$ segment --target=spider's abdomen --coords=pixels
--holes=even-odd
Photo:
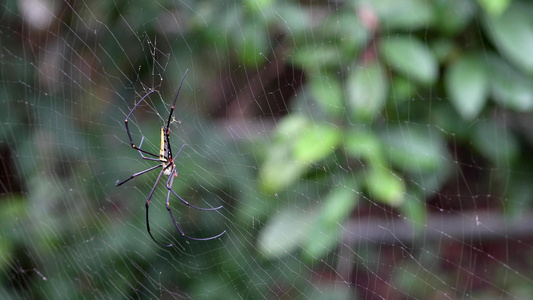
[[[159,156],[160,160],[164,161],[168,161],[171,156],[169,145],[168,137],[165,133],[166,129],[167,128],[163,127],[161,129],[161,141],[160,152]]]
[[[170,166],[168,165],[173,165],[172,158],[172,154],[169,145],[168,135],[166,134],[167,128],[163,126],[161,129],[161,144],[159,157],[162,162],[163,170],[164,168],[163,174],[167,176],[171,175],[174,166]]]

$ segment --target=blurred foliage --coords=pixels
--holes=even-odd
[[[334,254],[349,234],[345,226],[361,206],[389,207],[397,215],[410,221],[415,236],[422,238],[431,206],[426,204],[448,184],[458,182],[465,166],[486,171],[476,184],[503,200],[497,207],[513,216],[530,208],[531,196],[531,113],[533,109],[533,4],[522,0],[362,0],[338,2],[254,1],[151,1],[63,2],[11,0],[0,5],[0,106],[0,146],[3,166],[0,211],[0,294],[2,298],[164,298],[189,296],[195,299],[278,298],[354,299],[362,290],[344,285],[330,266],[340,264]],[[164,118],[177,83],[187,67],[191,69],[179,99],[175,142],[189,144],[179,158],[180,177],[173,189],[192,203],[226,207],[222,213],[185,210],[176,200],[174,209],[185,211],[179,222],[191,236],[210,236],[225,228],[229,233],[218,241],[192,243],[179,238],[161,202],[153,203],[154,231],[180,247],[160,250],[145,233],[143,196],[149,192],[155,176],[139,177],[134,185],[116,190],[115,180],[148,167],[129,146],[123,124],[124,115],[150,87],[161,93],[151,98],[152,109],[141,110],[135,118],[134,139],[159,130],[157,110]],[[390,288],[418,299],[436,298],[461,281],[461,277],[435,268],[424,269],[410,260],[391,272]],[[531,268],[518,277],[502,263],[489,292],[473,291],[480,299],[491,293],[531,295]],[[223,125],[255,123],[275,124],[271,134],[236,140],[220,132]],[[378,260],[370,250],[359,247],[354,265],[362,259],[367,269]],[[261,107],[239,114],[231,111],[242,98]],[[420,257],[420,264],[431,263],[440,253],[435,247],[432,257]],[[146,146],[157,152],[157,134]],[[280,111],[264,111],[279,104]],[[294,76],[288,84],[279,79]],[[280,97],[283,103],[267,102]],[[290,96],[280,94],[291,87]]]

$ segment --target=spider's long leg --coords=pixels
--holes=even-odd
[[[127,179],[121,182],[118,181],[117,179],[116,186],[119,186],[140,175],[144,174],[151,171],[155,169],[163,166],[163,164],[160,164],[155,166],[137,173],[136,173],[132,175]]]
[[[187,144],[183,144],[177,153],[174,157],[173,160],[175,161],[182,150],[186,145],[187,147]]]
[[[185,235],[183,231],[176,222],[170,207],[169,204],[170,195],[171,191],[176,195],[171,188],[174,178],[174,174],[176,170],[174,169],[171,173],[169,177],[169,180],[167,180],[167,187],[170,186],[170,187],[167,194],[167,198],[166,207],[177,230],[178,230],[182,237],[186,238],[191,240],[204,241],[215,239],[221,236],[226,233],[226,230],[225,230],[219,234],[211,237],[205,238],[196,238]],[[193,208],[195,206],[189,205]],[[202,209],[198,208],[201,210],[205,210],[207,209]]]
[[[163,161],[159,158],[152,158],[144,156],[142,152],[141,152],[139,148],[143,147],[142,146],[142,144],[144,140],[144,136],[143,136],[140,143],[139,147],[137,149],[142,158],[145,160],[157,161],[161,162]]]
[[[198,210],[206,211],[210,211],[217,210],[223,207],[224,206],[221,206],[213,208],[203,208],[195,206],[191,204],[178,195],[172,188],[173,181],[175,176],[173,175],[177,174],[177,170],[174,168],[171,173],[168,179],[166,185],[167,190],[168,188],[169,193],[169,195],[171,191],[176,197],[180,199],[181,202],[188,206]]]
[[[170,129],[170,121],[171,123],[173,113],[175,109],[175,105],[181,89],[185,78],[188,72],[188,69],[186,69],[186,70],[179,86],[174,100],[169,113],[169,117],[167,122],[166,127],[164,127],[166,132],[164,133],[166,137],[166,140],[169,141]],[[169,142],[168,145],[169,153],[172,153],[171,146]]]
[[[177,169],[174,166],[174,170],[173,170],[171,175],[170,175],[166,185],[167,189],[171,192],[178,198],[186,205],[196,209],[199,210],[208,211],[217,210],[223,207],[224,206],[221,206],[213,208],[201,208],[193,205],[188,202],[182,198],[175,192],[172,190],[172,186],[174,177],[176,177],[178,173]],[[173,159],[173,161],[175,161],[182,150],[188,144],[183,144],[179,151],[178,152]],[[173,175],[175,174],[176,176]]]
[[[186,69],[186,70],[179,86],[173,103],[169,114],[169,117],[166,128],[170,128],[169,127],[172,117],[173,112],[175,108],[175,104],[179,95],[182,85],[186,76],[188,72],[188,69]]]
[[[171,187],[167,186],[167,187],[169,190],[169,192],[171,192],[178,198],[179,198],[182,203],[188,206],[198,210],[205,211],[214,211],[222,208],[223,207],[222,205],[218,207],[210,208],[203,208],[195,206],[191,204],[182,198],[175,192],[173,191]]]
[[[172,244],[168,244],[166,245],[159,242],[154,238],[151,232],[149,224],[149,205],[150,201],[163,173],[164,173],[164,168],[159,174],[157,179],[149,195],[145,204],[146,212],[146,220],[147,230],[150,236],[153,240],[155,242],[161,246],[166,247],[172,247]]]
[[[144,153],[155,157],[159,157],[159,155],[150,152],[142,149],[139,147],[141,146],[137,147],[133,142],[133,140],[129,129],[128,122],[129,119],[135,110],[144,99],[151,94],[154,90],[151,90],[138,101],[134,107],[127,116],[125,120],[125,125],[130,142],[131,147],[134,149]]]

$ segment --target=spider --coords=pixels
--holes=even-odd
[[[158,244],[165,247],[172,247],[172,244],[162,244],[155,239],[151,232],[149,224],[149,215],[148,211],[150,202],[158,183],[163,175],[168,176],[166,183],[167,192],[166,207],[176,228],[183,237],[191,240],[204,241],[215,239],[225,234],[225,230],[217,235],[206,238],[198,238],[187,236],[177,223],[170,208],[169,203],[171,194],[175,195],[183,204],[198,210],[207,211],[217,210],[223,207],[221,206],[213,208],[200,208],[189,203],[177,194],[172,188],[174,180],[178,175],[178,171],[174,162],[186,144],[183,144],[177,153],[173,158],[169,139],[170,131],[170,124],[177,99],[186,75],[189,69],[187,69],[181,81],[173,103],[171,107],[168,119],[166,126],[161,127],[161,143],[159,155],[145,150],[141,149],[144,137],[141,139],[141,143],[138,147],[134,144],[132,138],[128,125],[128,121],[132,114],[142,101],[154,91],[153,89],[140,99],[126,117],[125,121],[125,125],[132,149],[137,150],[143,159],[160,162],[160,164],[134,174],[127,179],[122,181],[117,180],[116,185],[117,187],[136,177],[159,168],[162,168],[153,186],[145,203],[146,211],[146,220],[147,230],[151,238]],[[143,153],[148,155],[154,157],[146,157]]]

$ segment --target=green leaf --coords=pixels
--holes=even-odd
[[[381,166],[373,166],[370,171],[366,175],[366,182],[369,193],[372,199],[379,201],[392,206],[399,206],[404,202],[405,192],[405,186],[403,180],[399,177],[395,175],[392,171]]]
[[[340,131],[330,125],[323,124],[315,125],[304,117],[296,114],[284,118],[280,123],[278,129],[274,134],[274,141],[268,154],[260,170],[261,186],[266,193],[276,192],[288,186],[293,183],[310,168],[309,162],[316,162],[332,154],[340,143],[342,136]]]
[[[374,63],[354,68],[346,80],[346,86],[348,98],[347,101],[356,120],[370,121],[370,120],[381,111],[385,104],[388,87],[388,83],[383,69],[376,61]]]
[[[336,46],[332,45],[323,45],[323,44],[315,46],[312,44],[307,45],[295,48],[292,53],[292,63],[302,68],[311,72],[320,73],[319,70],[324,67],[329,67],[333,68],[338,67],[339,63],[339,57],[340,55],[339,50]]]
[[[296,114],[291,114],[281,119],[279,123],[276,131],[273,135],[276,143],[282,144],[286,144],[291,143],[300,136],[301,132],[309,127],[311,123],[307,118],[302,115]]]
[[[363,159],[370,162],[376,163],[380,163],[382,160],[382,146],[379,139],[375,135],[370,132],[350,131],[345,134],[344,141],[344,146],[347,153],[352,156],[359,159]]]
[[[277,25],[282,27],[285,34],[292,36],[302,36],[310,29],[309,24],[312,22],[308,11],[302,10],[300,5],[299,7],[297,3],[287,2],[276,2],[276,9]]]
[[[417,91],[417,87],[412,81],[408,80],[404,77],[400,76],[394,76],[391,83],[391,88],[392,92],[391,92],[394,96],[394,106],[404,101],[411,100],[415,96]]]
[[[387,29],[387,31],[392,31],[396,29],[412,30],[419,29],[427,29],[428,25],[434,22],[434,9],[431,2],[423,0],[404,0],[400,1],[394,0],[383,0],[379,1],[371,0],[356,0],[357,7],[361,10],[370,10],[378,15],[379,21],[382,27]]]
[[[384,148],[389,151],[384,156],[390,157],[391,161],[398,169],[405,170],[414,174],[426,172],[434,172],[441,168],[447,153],[444,142],[439,133],[435,131],[429,131],[413,125],[409,127],[390,126],[382,137],[384,144],[389,146]]]
[[[517,67],[527,73],[533,73],[533,55],[531,55],[531,49],[533,49],[533,5],[517,1],[514,1],[511,5],[508,10],[498,17],[489,15],[484,18],[483,24],[489,36],[502,54]]]
[[[268,10],[272,5],[274,1],[275,0],[244,0],[243,3],[244,8],[253,13],[255,13],[263,15],[265,14],[265,10]]]
[[[471,120],[475,118],[483,108],[487,100],[488,94],[490,90],[489,81],[486,65],[480,56],[468,55],[463,57],[448,68],[445,77],[445,86],[450,98],[451,102],[462,117],[466,120]]]
[[[414,190],[421,193],[428,199],[429,199],[439,194],[441,188],[449,179],[452,172],[452,167],[456,167],[456,164],[443,163],[441,168],[434,171],[422,172],[414,173],[416,172],[409,172],[408,177],[409,182],[412,182],[416,184],[409,186]],[[422,199],[424,197],[419,197]]]
[[[428,49],[426,45],[413,36],[402,36],[398,37],[392,37],[382,38],[379,43],[379,48],[383,61],[388,62],[393,70],[407,77],[423,84],[430,85],[437,79],[438,73],[438,63],[432,52]]]
[[[435,27],[448,35],[456,34],[465,30],[465,28],[475,16],[477,12],[477,7],[473,1],[457,0],[436,0],[434,1],[436,17]]]
[[[492,95],[494,100],[503,107],[520,111],[529,111],[533,109],[533,86],[531,83],[531,79],[520,72],[514,69],[501,59],[494,55],[488,55],[488,60],[490,68]]]
[[[332,154],[335,149],[341,141],[341,132],[337,129],[329,125],[321,124],[304,131],[295,142],[293,149],[293,156],[296,161],[305,162],[316,162]]]
[[[304,171],[305,173],[306,165],[295,160],[291,156],[291,150],[293,143],[303,131],[307,129],[310,124],[309,120],[300,115],[294,114],[282,119],[276,131],[273,135],[273,142],[271,147],[263,164],[260,169],[261,187],[266,193],[275,192],[295,182]]]
[[[326,197],[323,201],[320,217],[322,226],[331,227],[337,227],[339,223],[342,223],[351,213],[358,203],[359,196],[354,185],[349,185],[347,186],[339,186],[334,188]]]
[[[25,239],[31,239],[27,235],[28,232],[33,232],[32,228],[28,227],[24,230],[17,230],[21,224],[31,223],[28,218],[31,218],[32,214],[31,210],[28,210],[28,199],[14,194],[3,194],[0,203],[0,225],[2,238],[0,240],[0,250],[4,258],[0,262],[0,266],[4,271],[4,267],[10,263],[17,244],[22,244]],[[32,247],[37,245],[32,242]]]
[[[350,184],[346,186],[337,186],[327,195],[322,204],[322,207],[318,209],[318,216],[311,231],[314,234],[309,234],[305,248],[304,257],[310,260],[324,257],[330,251],[336,246],[342,233],[340,224],[344,223],[358,203],[359,197],[354,184]]]
[[[344,106],[343,91],[341,84],[337,77],[333,76],[326,77],[320,76],[312,76],[308,84],[310,88],[310,92],[319,104],[328,112],[335,116],[340,116],[345,110]]]
[[[289,206],[273,216],[267,222],[260,232],[258,240],[258,246],[259,252],[268,258],[279,258],[287,255],[296,250],[307,238],[309,234],[309,228],[311,228],[316,217],[315,212],[302,213],[301,208],[292,208]]]
[[[477,1],[487,14],[497,17],[501,15],[509,6],[511,4],[511,0],[477,0]]]
[[[358,50],[363,48],[371,38],[371,34],[369,32],[369,28],[361,23],[361,19],[354,17],[353,12],[346,10],[342,10],[338,13],[329,15],[317,32],[321,32],[321,35],[325,38],[327,42],[333,42],[341,49],[345,56],[352,57]]]
[[[342,233],[339,226],[334,227],[332,226],[327,227],[321,226],[320,222],[315,222],[309,232],[313,232],[307,236],[307,241],[304,247],[303,258],[308,261],[312,261],[315,259],[319,259],[325,257],[337,245]]]
[[[423,200],[423,196],[420,197],[410,190],[406,199],[405,204],[399,208],[403,216],[405,216],[407,220],[409,220],[415,235],[419,234],[424,233],[427,216],[426,204]]]
[[[290,158],[290,148],[287,148],[282,145],[277,145],[273,147],[268,159],[264,163],[260,170],[261,188],[268,193],[274,193],[294,183],[305,171],[308,167],[308,165]]]

